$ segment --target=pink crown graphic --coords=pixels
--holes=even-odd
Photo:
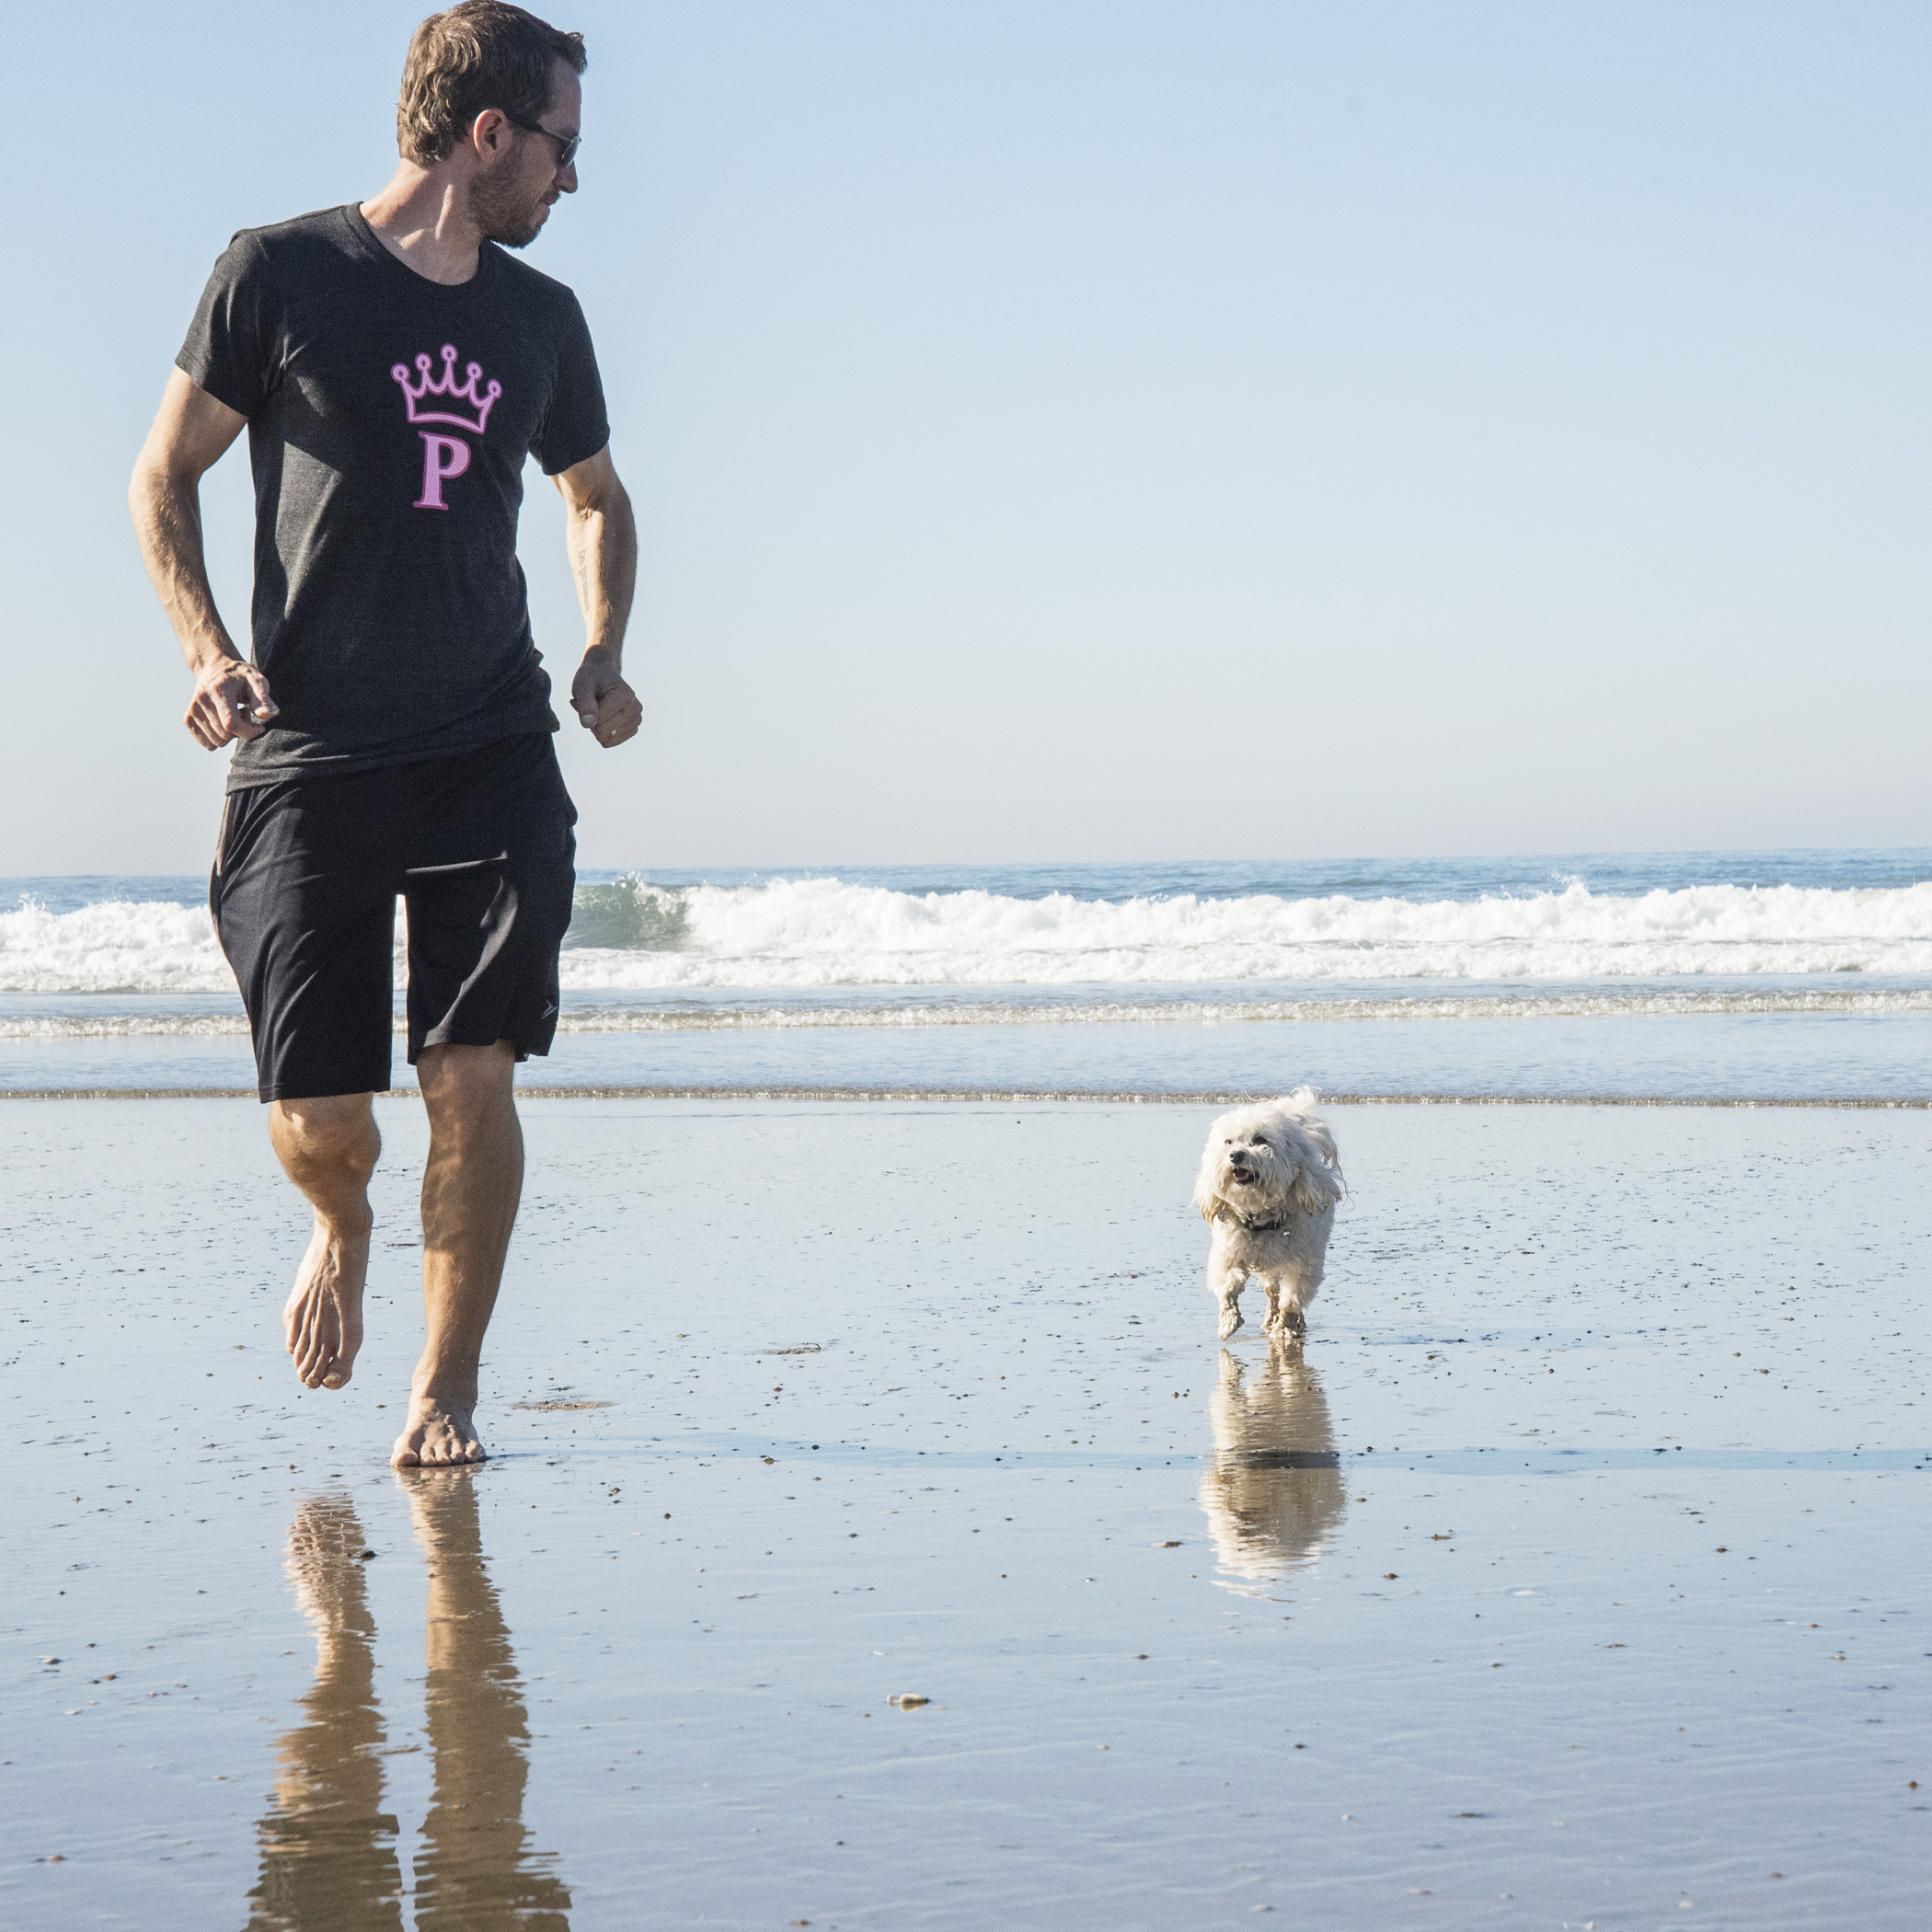
[[[501,384],[492,379],[480,395],[477,387],[483,374],[480,364],[473,361],[466,364],[466,382],[459,387],[455,377],[456,348],[445,343],[441,351],[443,366],[440,374],[432,374],[431,357],[421,351],[414,359],[420,380],[412,385],[407,366],[400,362],[392,366],[391,376],[403,388],[409,423],[444,423],[483,434],[491,408],[503,393]],[[447,397],[452,404],[467,403],[474,408],[474,416],[420,407],[427,398]]]

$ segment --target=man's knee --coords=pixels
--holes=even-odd
[[[466,1124],[495,1116],[512,1104],[515,1050],[511,1041],[500,1041],[489,1046],[445,1045],[426,1047],[420,1052],[417,1068],[419,1083],[433,1131],[462,1128]]]
[[[373,1173],[380,1153],[380,1138],[374,1118],[371,1094],[302,1098],[270,1103],[270,1135],[284,1167],[314,1169],[331,1167],[345,1169],[366,1181]]]

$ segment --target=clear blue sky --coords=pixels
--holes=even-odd
[[[643,738],[616,754],[563,734],[590,865],[1275,856],[1926,842],[1928,821],[1927,386],[1932,8],[1914,4],[1295,0],[573,1],[549,16],[589,37],[581,188],[528,258],[577,288],[596,337],[646,553],[630,660],[648,710]],[[202,868],[222,775],[178,727],[188,680],[139,566],[123,507],[125,479],[206,270],[234,229],[369,195],[393,167],[393,97],[415,4],[186,0],[17,17],[6,361],[13,374],[0,587],[14,700],[0,777],[0,872]],[[556,669],[581,648],[552,492],[532,468],[523,541],[539,640]],[[224,609],[245,629],[249,502],[240,447],[203,491]]]

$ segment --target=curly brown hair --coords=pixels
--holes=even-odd
[[[412,37],[405,65],[397,110],[397,144],[403,158],[427,167],[445,158],[455,149],[481,112],[491,107],[518,121],[536,121],[549,102],[557,59],[581,75],[588,63],[581,33],[560,31],[508,0],[462,0],[459,4],[423,19]]]

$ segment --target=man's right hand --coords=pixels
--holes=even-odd
[[[195,692],[183,721],[199,744],[213,751],[235,740],[259,738],[277,710],[261,673],[236,656],[232,639],[222,624],[207,578],[201,527],[198,482],[245,429],[247,418],[202,390],[178,368],[171,372],[157,415],[130,478],[130,505],[144,562],[195,677]]]
[[[205,749],[215,750],[236,740],[251,740],[260,737],[278,711],[264,675],[254,666],[231,657],[210,661],[199,673],[193,697],[183,719],[188,730]]]

